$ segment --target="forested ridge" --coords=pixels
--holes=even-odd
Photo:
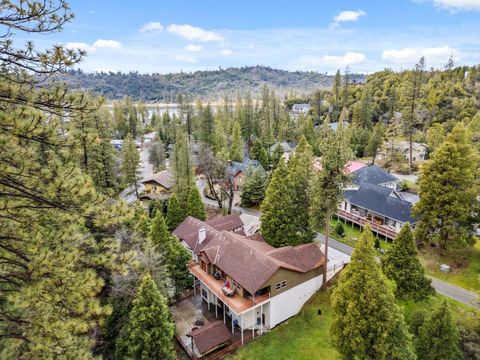
[[[78,70],[73,70],[63,73],[59,78],[67,83],[68,87],[89,90],[111,99],[119,99],[125,96],[131,96],[134,100],[155,101],[174,101],[178,93],[210,100],[218,100],[222,94],[233,95],[239,92],[250,92],[257,95],[264,85],[276,90],[281,94],[292,92],[306,94],[318,88],[330,88],[333,82],[333,76],[311,71],[285,71],[263,66],[251,66],[247,67],[222,69],[211,71],[198,71],[190,73],[150,74],[143,74],[136,72],[125,73],[117,72],[99,72],[89,73]],[[364,75],[360,74],[350,75],[357,81],[363,81]]]

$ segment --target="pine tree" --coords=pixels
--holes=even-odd
[[[264,199],[268,181],[266,172],[262,168],[258,167],[249,167],[245,175],[245,180],[241,195],[241,202],[242,206],[246,207],[250,207],[259,206]]]
[[[170,159],[175,181],[174,191],[177,195],[179,203],[183,209],[186,209],[190,187],[195,185],[190,154],[189,145],[186,133],[179,127],[176,132],[174,151]]]
[[[382,145],[384,140],[384,127],[382,123],[378,122],[375,126],[368,142],[367,146],[365,150],[367,156],[371,156],[372,158],[372,163],[370,164],[374,165],[378,152]]]
[[[429,128],[426,133],[426,138],[427,142],[428,150],[430,154],[434,152],[443,142],[445,139],[445,130],[442,124],[438,123],[434,123]]]
[[[180,204],[178,198],[174,192],[170,197],[167,208],[166,221],[169,231],[175,230],[185,218],[185,213]]]
[[[241,130],[240,125],[238,121],[236,121],[233,126],[232,135],[232,139],[230,147],[230,160],[239,162],[243,162],[244,153],[242,137],[241,136]]]
[[[403,226],[401,231],[394,240],[392,245],[387,251],[386,255],[382,259],[382,269],[387,278],[395,281],[396,285],[395,293],[397,298],[402,299],[413,299],[417,301],[422,300],[435,293],[431,285],[431,280],[425,276],[425,271],[419,259],[413,235],[409,223],[407,223]]]
[[[261,205],[261,234],[269,244],[275,247],[279,247],[287,245],[293,245],[292,240],[298,238],[297,229],[290,224],[290,219],[295,216],[294,211],[295,194],[292,188],[287,181],[288,175],[288,171],[284,162],[281,160],[269,183],[264,200]]]
[[[138,181],[140,180],[138,168],[139,167],[140,157],[138,150],[136,148],[135,143],[131,134],[128,134],[123,143],[122,150],[122,172],[125,186],[131,186],[134,188],[137,199],[139,195],[138,190]]]
[[[203,202],[198,189],[196,186],[192,186],[189,193],[187,211],[187,215],[194,217],[203,221],[207,219],[207,214],[205,210],[205,206]]]
[[[392,286],[382,273],[380,267],[376,262],[373,236],[368,224],[364,229],[356,245],[351,258],[351,262],[341,274],[338,283],[331,296],[332,306],[332,320],[330,331],[332,343],[343,359],[415,359],[411,344],[411,336],[408,332],[401,310],[396,304]]]
[[[185,288],[191,283],[190,276],[188,270],[188,263],[191,259],[191,255],[181,243],[172,235],[168,231],[163,215],[158,211],[153,220],[149,237],[157,252],[161,254],[165,257],[171,280],[173,281],[176,293]]]
[[[214,118],[210,104],[209,102],[206,107],[201,110],[200,116],[200,120],[199,139],[204,146],[213,147],[214,143],[215,129],[215,123]]]
[[[413,208],[414,215],[421,217],[416,228],[416,237],[423,242],[436,241],[439,245],[441,250],[452,248],[462,248],[474,244],[475,223],[478,223],[479,204],[477,199],[479,195],[479,189],[476,179],[478,168],[478,155],[470,142],[469,135],[463,124],[459,122],[447,137],[445,141],[433,154],[431,159],[422,166],[419,182],[420,186],[420,200]]]
[[[295,150],[291,155],[287,164],[288,176],[285,180],[294,193],[293,214],[289,221],[296,234],[295,237],[290,239],[291,244],[299,244],[311,242],[314,236],[309,217],[310,197],[309,186],[313,176],[313,152],[311,147],[303,135],[298,145]]]
[[[271,165],[273,170],[276,169],[276,168],[278,164],[281,160],[284,153],[284,151],[281,145],[279,144],[277,144],[274,149],[273,153],[271,155]]]
[[[158,139],[157,139],[151,144],[150,144],[148,156],[148,160],[151,165],[153,166],[155,172],[163,169],[165,165],[165,161],[166,157],[164,146],[162,142]]]
[[[350,149],[343,125],[340,123],[338,128],[335,132],[325,123],[322,130],[320,149],[322,154],[321,163],[321,169],[311,182],[310,216],[312,228],[318,231],[323,231],[325,228],[325,255],[328,259],[328,250],[329,226],[331,215],[337,208],[339,203],[343,196],[343,188],[349,183],[350,179],[345,172],[348,162],[353,157]],[[326,277],[323,278],[323,286],[326,287]],[[324,265],[325,274],[327,270],[327,260]]]
[[[133,359],[143,359],[174,360],[176,357],[173,345],[174,325],[171,321],[171,318],[166,300],[158,290],[150,275],[146,274],[143,278],[129,315],[129,321],[120,338],[117,343],[116,354],[116,358]]]
[[[452,314],[447,301],[445,299],[440,306],[428,317],[420,328],[418,337],[416,343],[416,352],[419,360],[435,360],[439,359],[446,360],[459,360],[463,358],[459,348],[459,337],[458,332],[452,318]]]
[[[265,170],[269,170],[269,166],[268,155],[260,140],[257,139],[254,143],[251,154],[251,158],[255,160],[258,160],[260,164]]]
[[[340,114],[340,109],[342,108],[341,99],[341,77],[340,72],[341,71],[337,70],[334,80],[334,82],[332,92],[333,99],[332,104],[332,122],[337,122]]]

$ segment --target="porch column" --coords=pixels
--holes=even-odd
[[[234,328],[233,313],[232,315],[231,311],[230,309],[231,317],[231,321],[232,335],[234,335]]]
[[[263,325],[264,327],[263,320],[263,303],[260,308],[260,315],[261,323],[260,332],[262,336],[263,334]]]
[[[196,295],[196,278],[194,275],[193,289],[194,293],[194,298]]]
[[[223,305],[223,316],[224,324],[226,324],[226,320],[225,309],[225,303],[223,302],[222,301]]]
[[[255,334],[255,310],[257,308],[252,309],[252,318],[253,322],[252,331],[252,338],[254,338]]]
[[[216,320],[218,316],[217,316],[218,300],[217,296],[215,294],[215,314]]]
[[[243,346],[244,342],[244,338],[243,335],[244,331],[243,326],[244,326],[243,319],[243,312],[241,315],[241,342]]]

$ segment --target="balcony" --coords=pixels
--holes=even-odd
[[[212,291],[218,299],[224,303],[238,315],[244,312],[252,307],[265,301],[270,298],[270,293],[267,293],[260,296],[253,296],[246,299],[236,292],[233,296],[227,296],[222,292],[223,280],[217,280],[211,275],[210,275],[203,270],[197,262],[191,262],[189,269],[191,274],[193,275]]]
[[[356,224],[362,226],[362,227],[368,224],[372,230],[380,235],[387,237],[385,238],[393,239],[397,236],[397,232],[393,230],[389,227],[384,225],[377,224],[377,223],[366,218],[352,213],[347,212],[343,210],[337,209],[336,213],[339,217]]]

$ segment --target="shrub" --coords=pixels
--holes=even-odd
[[[343,224],[339,221],[338,221],[335,226],[334,230],[336,234],[343,237],[345,232],[345,230]]]

